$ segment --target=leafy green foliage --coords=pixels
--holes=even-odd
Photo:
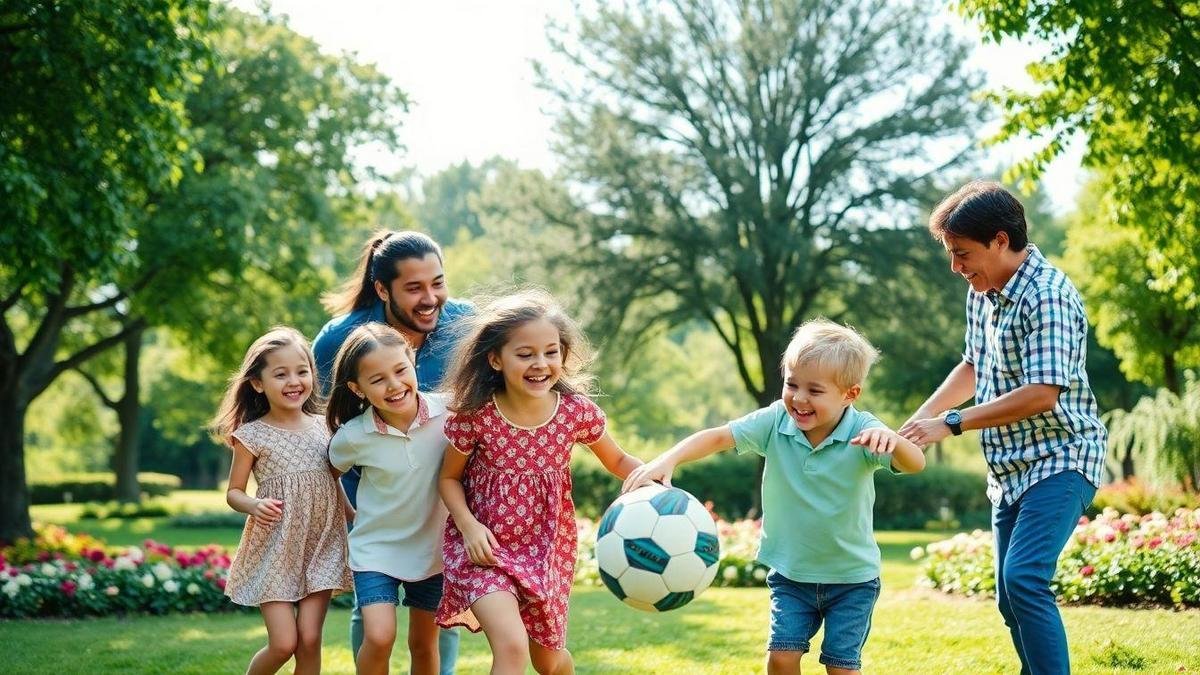
[[[558,99],[558,150],[573,188],[568,199],[540,202],[541,219],[572,233],[576,244],[563,264],[589,279],[601,317],[636,341],[651,327],[701,321],[715,330],[735,359],[736,371],[745,388],[761,405],[775,396],[780,384],[777,362],[792,328],[806,317],[839,310],[838,299],[859,281],[869,233],[914,222],[920,197],[932,193],[931,176],[957,157],[932,157],[930,141],[962,139],[980,111],[967,96],[977,82],[962,69],[967,47],[946,32],[930,28],[933,15],[921,5],[880,2],[749,3],[732,0],[697,0],[658,10],[639,5],[604,7],[582,18],[568,40],[563,33],[552,35],[554,50],[582,79],[559,77],[542,64],[542,84]],[[897,261],[883,255],[871,259],[876,276],[886,276]]]
[[[1183,484],[1189,491],[1200,491],[1200,382],[1194,374],[1188,373],[1180,395],[1162,388],[1152,397],[1144,397],[1128,411],[1120,410],[1111,412],[1107,418],[1110,434],[1110,447],[1131,446],[1135,453],[1142,455],[1162,478]]]

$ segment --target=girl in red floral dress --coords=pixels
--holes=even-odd
[[[444,537],[444,594],[436,616],[439,624],[484,631],[493,653],[492,673],[523,673],[530,662],[538,673],[574,673],[574,664],[565,644],[568,598],[573,580],[577,540],[568,458],[575,443],[585,444],[616,477],[623,478],[642,462],[624,452],[606,432],[604,412],[585,395],[591,378],[582,372],[588,361],[587,345],[580,331],[546,292],[528,291],[493,302],[476,317],[470,334],[463,339],[447,382],[454,394],[444,432],[450,442],[443,461],[439,490],[451,514]]]

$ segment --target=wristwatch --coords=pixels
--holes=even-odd
[[[952,409],[944,413],[943,420],[950,429],[953,435],[957,436],[962,434],[961,421],[962,423],[962,416],[960,411],[956,409]]]

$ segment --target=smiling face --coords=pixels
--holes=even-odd
[[[854,385],[845,391],[839,388],[830,375],[812,364],[799,363],[783,369],[784,383],[781,398],[791,419],[815,447],[830,435],[840,421],[844,411],[858,396],[861,390],[860,385]]]
[[[359,358],[356,376],[348,385],[351,391],[367,400],[388,423],[402,430],[408,427],[416,413],[418,406],[417,394],[418,385],[409,350],[399,345],[381,345]]]
[[[375,283],[376,293],[385,304],[387,321],[395,328],[414,337],[432,332],[436,327],[440,317],[441,309],[447,300],[448,295],[442,263],[436,253],[430,253],[421,258],[408,258],[396,262],[398,275],[388,286],[379,281]]]
[[[249,382],[256,391],[265,395],[272,411],[278,413],[295,412],[301,410],[313,391],[313,377],[312,364],[304,350],[294,344],[288,344],[268,353],[265,357],[265,364],[258,374],[258,378],[252,377]]]
[[[564,355],[558,328],[548,319],[539,318],[527,322],[513,329],[507,341],[498,352],[489,353],[488,360],[492,368],[501,372],[505,383],[505,390],[509,395],[529,397],[547,396],[561,376]]]
[[[1008,238],[1004,232],[999,232],[996,237],[987,245],[965,237],[945,236],[942,243],[949,255],[951,268],[954,273],[962,276],[975,292],[984,293],[990,290],[1000,291],[1013,275],[1013,269],[1007,260]]]

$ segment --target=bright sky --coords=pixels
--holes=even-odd
[[[542,111],[550,106],[548,97],[535,87],[531,62],[550,56],[545,36],[546,19],[566,20],[573,9],[570,0],[339,0],[275,0],[271,5],[275,13],[288,15],[292,29],[310,36],[329,50],[355,52],[362,61],[376,63],[413,101],[401,135],[408,149],[395,166],[413,166],[424,176],[466,159],[476,164],[496,154],[515,160],[523,167],[553,171],[556,162],[550,150],[552,120]],[[1019,45],[981,46],[971,64],[985,72],[993,85],[1021,86],[1028,82],[1022,66],[1037,55],[1036,50]],[[1056,211],[1069,211],[1082,179],[1079,143],[1050,167],[1046,180]],[[1027,146],[994,148],[988,154],[998,164],[1010,164],[1030,152]],[[231,0],[233,5],[252,10],[254,0]]]

